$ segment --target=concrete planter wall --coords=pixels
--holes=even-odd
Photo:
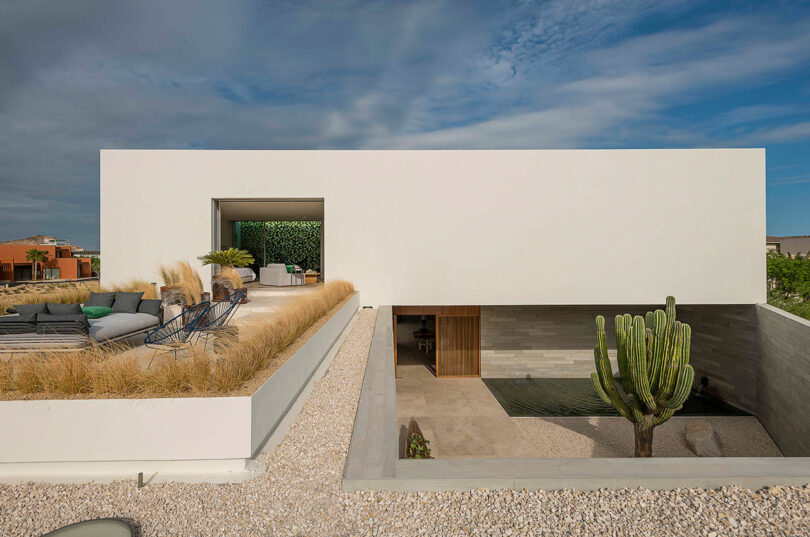
[[[48,463],[95,463],[115,461],[241,461],[252,457],[277,426],[353,317],[359,306],[359,295],[356,294],[268,380],[252,396],[236,397],[189,398],[0,401],[0,475],[17,472],[25,465]]]
[[[762,424],[786,456],[810,457],[810,377],[810,321],[766,304],[759,304],[756,309],[760,355],[758,365],[758,418]]]

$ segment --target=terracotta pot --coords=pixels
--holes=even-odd
[[[160,286],[160,294],[164,305],[183,304],[182,291],[178,287],[174,286]]]
[[[212,282],[212,297],[214,301],[220,301],[225,299],[232,293],[230,285],[224,280],[214,279]]]

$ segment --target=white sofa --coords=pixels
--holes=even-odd
[[[243,283],[253,282],[256,278],[256,274],[251,268],[247,267],[241,268],[236,268],[237,273],[239,274],[243,281]]]
[[[303,285],[305,282],[305,276],[302,272],[292,273],[288,273],[285,264],[270,264],[266,267],[260,268],[259,280],[261,285],[278,286],[288,286]]]

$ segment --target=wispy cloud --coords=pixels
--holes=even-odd
[[[33,0],[0,4],[0,239],[37,232],[58,233],[89,246],[97,246],[98,152],[100,148],[523,148],[757,145],[810,140],[810,109],[805,88],[763,99],[751,95],[810,72],[810,11],[785,4],[776,9],[715,10],[700,2],[623,0],[478,2],[427,0],[407,2],[220,2],[216,1],[56,2]]]

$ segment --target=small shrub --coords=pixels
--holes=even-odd
[[[406,458],[411,459],[431,459],[431,451],[429,445],[430,442],[423,437],[420,433],[412,432],[407,436],[407,447]]]

